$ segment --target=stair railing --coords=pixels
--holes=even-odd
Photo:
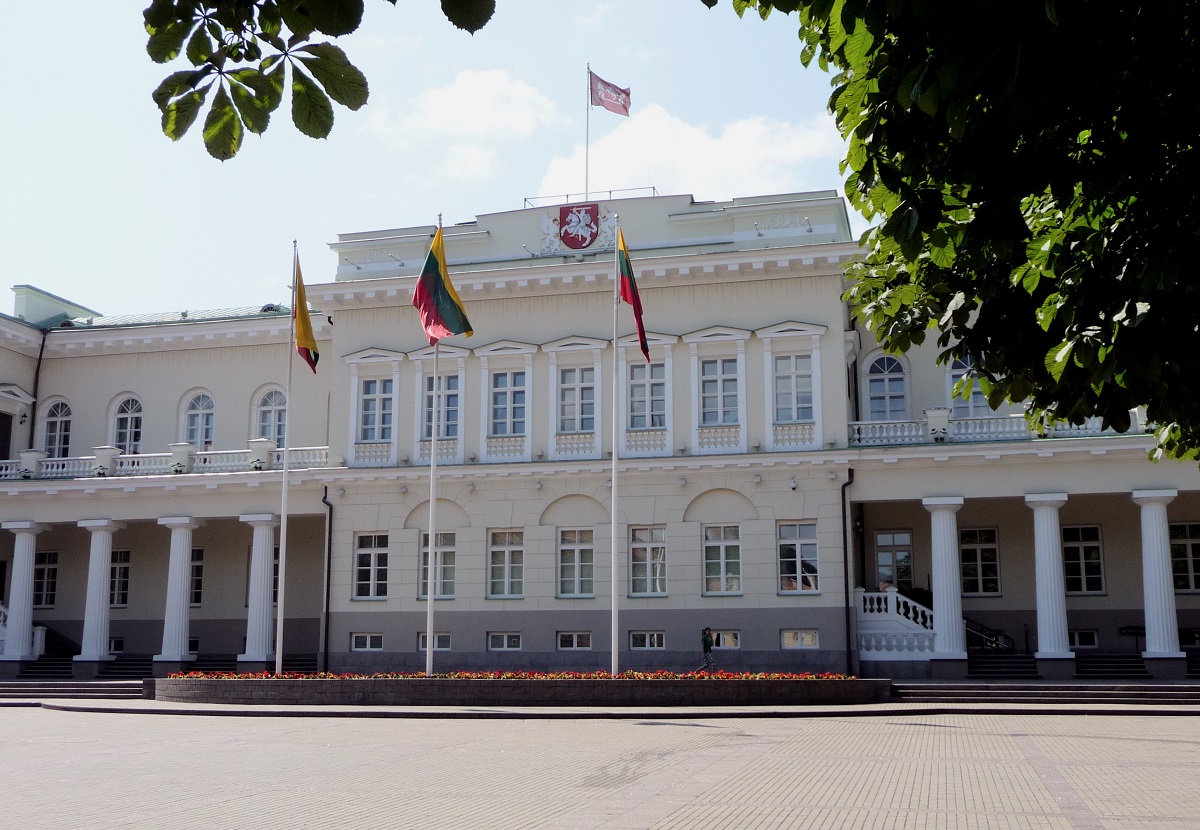
[[[1015,648],[1015,643],[1013,639],[999,630],[991,628],[983,624],[963,616],[968,647],[974,645],[989,651],[1013,652]]]

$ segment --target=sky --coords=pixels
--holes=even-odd
[[[472,221],[479,214],[521,209],[529,199],[633,189],[625,195],[689,194],[702,201],[806,190],[843,190],[838,164],[844,148],[827,108],[830,75],[801,65],[796,16],[737,17],[729,0],[710,10],[698,0],[607,0],[570,4],[499,2],[495,17],[474,36],[452,27],[435,0],[368,0],[361,29],[336,41],[369,79],[371,100],[357,113],[336,106],[334,130],[326,140],[310,140],[293,128],[286,99],[263,136],[247,135],[239,155],[224,163],[207,156],[198,124],[178,143],[165,137],[150,93],[165,76],[186,64],[155,65],[146,54],[141,2],[61,0],[53,5],[60,29],[48,21],[42,3],[6,3],[0,19],[9,35],[0,56],[8,103],[0,122],[0,265],[6,286],[29,284],[107,315],[225,308],[287,301],[294,239],[308,283],[332,282],[337,259],[328,246],[339,234],[430,224]],[[632,92],[629,118],[587,106],[587,66],[597,75]],[[12,313],[12,298],[0,291],[0,312]],[[851,216],[857,234],[866,224]]]

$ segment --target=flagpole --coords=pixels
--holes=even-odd
[[[432,426],[430,448],[429,537],[427,559],[426,602],[426,650],[425,673],[427,677],[433,676],[435,639],[434,628],[434,614],[436,574],[440,572],[440,551],[438,550],[436,528],[436,503],[437,499],[436,478],[439,430],[440,426],[440,410],[438,394],[440,378],[438,364],[440,340],[434,340],[432,396]],[[442,216],[439,212],[438,229],[442,228]]]
[[[590,121],[591,99],[591,79],[590,62],[586,64],[587,70],[588,91],[587,96],[587,104],[585,112],[585,194],[584,201],[588,201],[590,194],[589,174],[590,170]]]
[[[293,271],[290,328],[288,347],[288,367],[285,397],[283,465],[281,493],[281,519],[279,541],[280,546],[277,597],[275,644],[275,675],[282,674],[286,572],[287,539],[289,508],[288,504],[289,486],[289,442],[286,429],[291,426],[290,409],[292,394],[293,356],[295,352],[295,332],[297,316],[302,311],[296,308],[298,247],[295,239],[293,245]],[[302,312],[307,314],[307,307]]]
[[[612,645],[611,658],[611,675],[615,677],[619,674],[619,647],[618,594],[619,583],[618,534],[618,480],[619,438],[619,391],[618,310],[620,302],[620,250],[614,244],[614,290],[613,323],[612,408],[611,426],[612,430],[611,499],[611,629],[610,636]],[[614,214],[615,228],[620,229],[619,214]]]

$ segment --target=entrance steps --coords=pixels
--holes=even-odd
[[[73,676],[73,658],[69,656],[51,656],[43,655],[34,661],[23,665],[18,675],[18,680],[71,680]]]
[[[1031,655],[1009,653],[984,652],[984,653],[968,653],[967,679],[990,680],[1019,680],[1036,679],[1040,677],[1035,658]]]
[[[1126,679],[1149,680],[1151,676],[1141,656],[1137,654],[1082,654],[1076,651],[1075,660],[1075,678],[1080,679]]]
[[[1050,682],[1028,683],[992,683],[967,681],[955,683],[933,682],[894,682],[892,686],[892,700],[899,702],[938,703],[1099,704],[1183,705],[1200,707],[1200,683],[1167,684],[1125,683],[1064,683]]]
[[[143,694],[143,685],[140,680],[92,681],[47,680],[14,680],[0,682],[0,699],[35,699],[58,698],[83,699],[141,699]]]

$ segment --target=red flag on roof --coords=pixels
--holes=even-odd
[[[590,92],[590,101],[593,106],[600,106],[619,115],[629,116],[631,103],[630,90],[617,87],[604,80],[589,70]]]

